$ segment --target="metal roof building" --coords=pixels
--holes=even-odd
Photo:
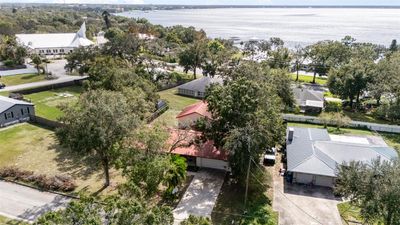
[[[287,170],[293,173],[294,182],[301,183],[312,183],[317,185],[333,187],[338,167],[336,166],[353,161],[360,161],[366,163],[378,158],[382,160],[391,160],[398,157],[397,152],[392,148],[386,146],[370,144],[354,143],[338,141],[338,139],[332,140],[326,129],[306,128],[294,128],[289,128],[289,140],[287,146]]]
[[[34,105],[31,103],[14,99],[2,96],[0,96],[0,127],[2,127],[29,120],[31,116],[35,115],[34,114]]]
[[[205,92],[207,88],[208,87],[212,84],[218,84],[223,85],[223,80],[220,76],[216,75],[217,76],[211,77],[205,76],[201,78],[191,81],[182,85],[178,86],[178,92],[179,94],[198,98],[202,98],[205,97]]]

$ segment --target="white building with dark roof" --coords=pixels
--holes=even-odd
[[[293,88],[293,92],[296,103],[300,108],[303,112],[321,112],[324,107],[324,93],[321,91],[317,91],[306,88],[300,87],[295,87],[297,88]]]
[[[0,127],[3,127],[14,124],[27,121],[31,118],[30,117],[35,115],[34,106],[32,103],[27,102],[14,99],[2,96],[0,96]]]
[[[338,166],[353,161],[358,161],[369,164],[373,160],[377,159],[384,160],[391,160],[397,158],[398,154],[394,149],[389,147],[384,143],[378,143],[362,137],[353,137],[329,135],[326,129],[289,127],[288,132],[288,138],[286,150],[287,162],[287,170],[294,183],[312,184],[320,186],[333,187],[336,179]]]
[[[207,87],[208,87],[212,84],[218,84],[223,85],[223,79],[219,76],[217,75],[213,77],[205,76],[203,77],[189,82],[182,85],[178,86],[178,93],[181,95],[189,96],[197,98],[204,98]]]
[[[86,26],[85,21],[77,33],[58,33],[36,34],[16,34],[17,39],[20,43],[28,48],[32,51],[38,54],[45,55],[60,55],[67,54],[73,51],[73,49],[83,46],[89,46],[95,44],[91,40],[87,39],[86,34]]]

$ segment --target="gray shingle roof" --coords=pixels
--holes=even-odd
[[[34,104],[27,102],[18,100],[2,96],[0,96],[0,113],[2,113],[8,109],[15,105],[28,105],[32,106]]]
[[[179,86],[178,88],[180,89],[184,89],[196,91],[205,92],[206,89],[209,85],[214,84],[219,84],[223,85],[223,79],[219,76],[215,76],[212,78],[213,77],[204,76],[204,77],[194,80]]]
[[[393,148],[379,146],[332,141],[329,136],[328,132],[324,129],[306,128],[294,128],[294,137],[292,142],[287,144],[287,163],[288,171],[336,177],[337,165],[347,162],[354,161],[360,161],[367,163],[374,159],[379,158],[382,160],[390,160],[399,156]]]
[[[297,88],[293,88],[293,93],[297,104],[301,106],[306,106],[307,102],[307,101],[312,102],[322,102],[322,105],[324,100],[323,92],[311,90],[306,88],[299,88],[295,87]]]

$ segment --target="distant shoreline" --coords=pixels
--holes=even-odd
[[[393,6],[387,5],[383,6],[377,5],[179,5],[157,4],[107,4],[79,3],[81,4],[75,3],[21,3],[5,2],[1,2],[0,6],[16,6],[20,5],[27,6],[37,6],[41,5],[54,6],[86,6],[90,7],[99,6],[106,6],[112,8],[118,8],[123,7],[127,10],[164,10],[187,9],[208,9],[233,8],[348,8],[352,9],[356,8],[375,9],[399,9],[400,5],[398,6]]]

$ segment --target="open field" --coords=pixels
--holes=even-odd
[[[23,97],[31,101],[35,104],[35,112],[37,116],[43,117],[51,120],[55,120],[62,115],[61,110],[57,107],[61,104],[67,104],[76,101],[81,93],[83,92],[83,88],[80,86],[72,86],[68,87],[56,89],[26,95]]]
[[[5,76],[1,78],[0,79],[0,83],[4,83],[6,86],[10,86],[22,84],[29,83],[37,82],[45,80],[45,76],[41,74],[40,75],[36,74],[22,74],[24,75],[19,75]]]
[[[296,82],[305,83],[312,83],[313,79],[313,76],[311,76],[303,75],[299,74],[299,80]],[[327,83],[327,79],[322,77],[319,77],[317,74],[316,79],[316,83],[321,85],[325,85]],[[291,74],[293,80],[295,81],[296,79],[296,74],[291,73],[293,74]]]
[[[201,101],[200,100],[188,97],[181,96],[176,94],[177,93],[177,89],[176,88],[172,88],[172,89],[165,90],[157,93],[160,95],[160,98],[167,101],[169,106],[169,109],[154,121],[157,123],[162,123],[166,125],[167,126],[177,126],[177,122],[176,117],[181,111],[181,110],[187,106],[195,103],[199,101]]]
[[[0,141],[1,145],[0,152],[0,167],[11,166],[15,166],[22,169],[32,171],[38,174],[55,175],[60,174],[72,176],[78,186],[76,192],[82,191],[92,193],[97,191],[103,186],[103,177],[102,170],[95,159],[80,156],[66,148],[61,147],[56,139],[54,132],[45,128],[26,123],[0,130]],[[121,177],[115,170],[111,171],[112,182],[111,187],[102,192],[102,195],[112,191],[117,181],[121,181]]]

